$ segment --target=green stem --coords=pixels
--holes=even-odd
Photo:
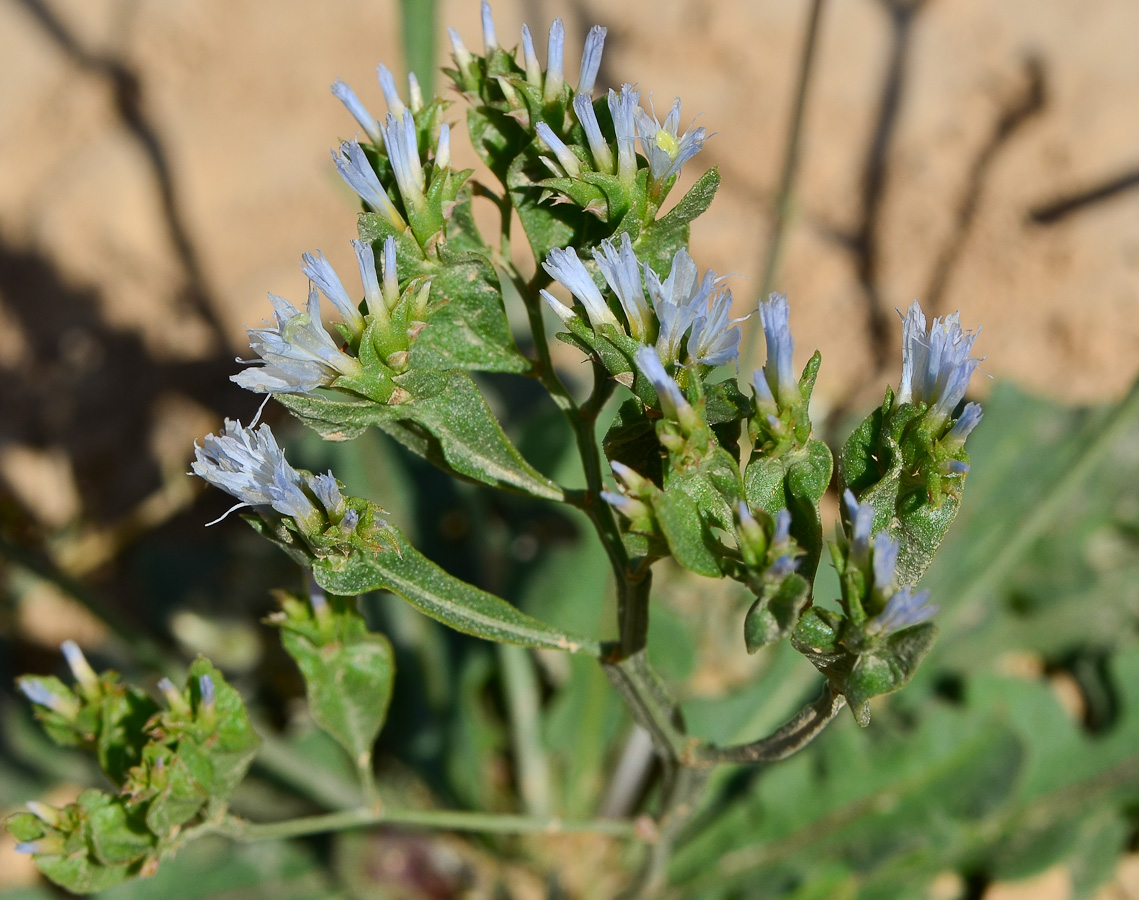
[[[845,697],[835,694],[828,685],[818,700],[805,708],[790,721],[769,737],[747,744],[720,748],[705,744],[698,745],[690,754],[687,764],[702,768],[709,768],[722,764],[751,764],[777,761],[788,757],[799,751],[819,735],[838,714],[845,705]]]
[[[635,822],[627,820],[564,820],[557,817],[510,815],[451,810],[424,810],[354,809],[324,815],[305,817],[272,823],[252,823],[230,816],[218,823],[206,826],[204,830],[221,834],[240,841],[277,840],[315,834],[349,830],[382,824],[470,832],[516,834],[557,834],[591,832],[626,839],[637,838]]]
[[[553,365],[545,332],[538,292],[551,282],[541,267],[528,283],[508,260],[501,263],[523,300],[538,358],[533,373],[541,382],[565,416],[573,431],[582,462],[586,485],[585,493],[566,497],[589,517],[605,549],[617,582],[621,657],[628,656],[643,648],[647,633],[648,596],[651,580],[647,568],[632,566],[612,509],[599,497],[604,485],[595,430],[596,418],[613,388],[606,371],[596,366],[593,394],[584,405],[579,406],[559,378]]]
[[[551,809],[549,760],[542,742],[540,731],[541,708],[539,683],[533,660],[526,648],[498,643],[497,648],[502,673],[504,690],[509,717],[518,788],[527,814],[548,817]]]

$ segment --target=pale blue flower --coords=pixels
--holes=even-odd
[[[630,519],[637,515],[643,508],[644,504],[635,499],[619,493],[603,490],[600,494],[601,499],[608,504],[615,510]]]
[[[392,72],[381,62],[377,67],[377,77],[390,113],[398,117],[402,116],[406,107],[401,98]]]
[[[205,708],[207,711],[212,710],[216,703],[216,689],[214,681],[210,675],[205,674],[198,677],[198,683],[201,706]]]
[[[338,514],[342,508],[345,502],[337,481],[330,470],[327,474],[317,474],[310,477],[307,482],[312,491],[328,513],[333,514]]]
[[[868,503],[859,503],[851,490],[847,488],[843,498],[848,516],[848,526],[850,545],[850,560],[859,568],[865,570],[869,563],[869,554],[874,515],[874,508]]]
[[[607,32],[606,28],[594,25],[590,30],[585,42],[581,64],[577,93],[589,96],[592,93],[600,67],[604,42]]]
[[[605,240],[594,250],[593,255],[604,278],[619,300],[628,322],[630,336],[642,343],[648,343],[655,320],[654,313],[646,300],[642,284],[641,265],[632,249],[631,238],[627,232],[622,232],[619,241],[616,237]]]
[[[914,593],[911,587],[904,587],[888,600],[882,612],[867,622],[866,630],[871,633],[887,635],[917,625],[933,617],[939,611],[936,605],[927,603],[930,597],[930,591],[924,590]]]
[[[339,153],[332,151],[332,155],[338,171],[342,178],[357,194],[372,211],[380,215],[396,228],[402,231],[407,227],[402,217],[389,198],[359,143],[353,140],[343,142],[340,146]]]
[[[596,169],[601,172],[612,175],[614,171],[614,161],[612,151],[601,131],[591,98],[586,94],[580,93],[575,96],[573,103],[573,109],[584,129]]]
[[[694,411],[672,376],[668,374],[654,348],[643,346],[636,351],[634,359],[638,367],[653,386],[658,396],[661,411],[670,419],[678,421],[683,417],[692,418]]]
[[[448,28],[448,33],[455,61],[465,81],[470,81],[472,74],[473,56],[465,46],[458,32],[453,28]]]
[[[382,128],[384,145],[401,196],[406,206],[424,207],[426,203],[424,195],[424,176],[419,154],[417,134],[413,117],[409,113],[398,119],[389,113]]]
[[[669,364],[678,362],[685,345],[684,340],[698,315],[707,313],[709,299],[716,281],[715,272],[709,271],[699,280],[697,267],[686,249],[682,247],[676,253],[668,276],[664,281],[646,264],[644,268],[646,286],[659,324],[656,347],[661,359]]]
[[[30,679],[23,679],[18,682],[18,688],[30,702],[51,710],[67,718],[73,717],[79,710],[78,702],[72,697],[63,697],[55,694],[41,682]]]
[[[81,687],[90,691],[98,687],[98,676],[89,663],[79,646],[73,640],[66,640],[61,645],[61,651],[75,679]]]
[[[637,166],[635,151],[635,141],[637,136],[636,113],[639,109],[639,93],[629,84],[623,84],[620,93],[610,89],[608,95],[608,104],[614,126],[618,156],[617,169],[619,180],[627,186],[636,182]]]
[[[896,582],[896,565],[900,547],[898,542],[889,536],[886,531],[880,531],[874,536],[872,565],[875,589],[881,593],[886,592]]]
[[[358,305],[348,294],[333,267],[318,249],[315,255],[306,252],[302,256],[302,270],[311,281],[316,284],[327,299],[331,302],[353,334],[357,337],[364,331],[364,319],[359,310]]]
[[[737,360],[742,336],[738,323],[743,320],[731,320],[730,314],[733,299],[729,289],[712,293],[707,302],[707,308],[697,312],[687,344],[687,351],[690,358],[702,364],[713,366],[725,365]]]
[[[780,406],[786,408],[802,401],[793,367],[793,353],[794,345],[789,325],[789,307],[785,295],[772,293],[766,301],[760,301],[758,309],[767,347],[767,359],[763,369],[763,374],[772,395],[777,399]]]
[[[380,143],[380,126],[378,121],[366,108],[349,85],[339,79],[331,85],[331,92],[342,102],[375,145]]]
[[[553,151],[564,173],[572,178],[579,176],[581,171],[581,161],[552,130],[545,122],[539,122],[535,127],[536,135],[549,149]],[[555,167],[555,174],[560,174]]]
[[[353,240],[351,242],[356,255],[362,283],[366,305],[370,315],[374,317],[383,315],[387,310],[380,284],[375,261],[374,253],[371,243],[367,241]]]
[[[486,0],[482,0],[481,7],[481,20],[485,55],[489,56],[498,46],[490,4]]]
[[[440,127],[436,148],[434,162],[437,169],[446,168],[450,167],[450,127],[448,123],[443,123]]]
[[[524,64],[527,82],[534,87],[542,87],[542,70],[536,54],[531,32],[527,24],[522,24],[522,33]]]
[[[313,286],[310,290],[306,312],[301,312],[287,300],[269,293],[277,326],[248,330],[251,348],[264,365],[256,365],[233,376],[231,380],[248,390],[260,393],[307,393],[330,384],[341,375],[356,375],[360,369],[359,361],[341,351],[323,326],[317,289]],[[249,364],[259,360],[244,360]]]
[[[578,257],[573,246],[562,249],[553,249],[542,264],[547,273],[570,291],[573,295],[585,308],[590,321],[595,329],[603,325],[610,325],[620,328],[620,324],[615,315],[609,308],[588,271]],[[547,304],[554,298],[548,297]]]
[[[424,98],[422,90],[417,77],[414,72],[408,72],[409,97],[409,101],[408,105],[413,113],[419,113],[424,107]]]
[[[980,422],[982,418],[982,408],[978,403],[969,402],[964,407],[959,417],[955,422],[946,436],[943,440],[952,446],[958,447],[963,446],[968,436]]]
[[[559,18],[554,20],[549,31],[547,55],[547,63],[543,88],[543,100],[548,103],[560,98],[564,81],[564,72],[563,68],[565,33],[563,21]]]
[[[702,148],[707,135],[705,127],[689,127],[682,136],[678,134],[681,111],[681,100],[676,98],[663,124],[656,119],[655,109],[651,115],[638,107],[635,113],[642,151],[648,160],[653,181],[660,183],[679,173],[683,165]]]
[[[255,429],[242,427],[241,423],[226,419],[223,433],[219,435],[210,434],[205,437],[202,445],[195,444],[195,460],[191,466],[193,472],[211,484],[230,494],[241,502],[232,509],[244,507],[270,507],[283,515],[293,517],[309,524],[319,519],[319,511],[303,490],[302,475],[287,462],[269,426],[264,424]]]
[[[977,333],[962,330],[957,312],[942,318],[935,318],[927,333],[925,317],[916,300],[908,310],[903,324],[903,370],[898,393],[899,403],[925,403],[928,408],[928,414],[935,422],[944,423],[964,396],[972,375],[982,359],[970,355]]]

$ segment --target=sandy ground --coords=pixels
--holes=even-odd
[[[320,248],[348,274],[355,202],[335,175],[327,150],[356,126],[327,88],[339,76],[381,111],[375,63],[401,68],[395,3],[226,0],[0,0],[0,458],[0,480],[47,533],[93,521],[118,530],[87,567],[113,556],[115,544],[185,505],[184,472],[191,442],[226,413],[249,415],[256,402],[226,383],[250,326],[267,314],[266,291],[300,299],[306,287],[297,262],[302,251]],[[831,0],[825,5],[790,231],[776,286],[790,295],[798,345],[824,351],[819,407],[867,403],[896,372],[897,308],[917,298],[938,314],[960,309],[966,324],[985,326],[978,345],[988,374],[1075,402],[1119,397],[1139,371],[1139,8],[1128,0]],[[693,252],[699,264],[734,274],[739,315],[751,308],[759,285],[807,6],[805,0],[557,4],[496,2],[499,39],[511,42],[524,18],[541,33],[555,14],[567,20],[570,70],[589,24],[609,26],[601,85],[632,81],[664,107],[676,96],[715,136],[685,174],[689,182],[706,164],[721,166],[725,188],[693,234]],[[479,44],[477,3],[444,1],[439,19]]]

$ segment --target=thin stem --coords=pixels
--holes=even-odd
[[[512,745],[519,791],[526,811],[529,815],[548,816],[551,809],[550,784],[550,764],[540,733],[541,704],[539,683],[533,660],[526,648],[498,643],[497,648],[510,723]]]
[[[782,164],[779,187],[774,206],[775,216],[760,286],[759,299],[765,298],[772,289],[782,254],[784,239],[791,214],[792,200],[800,155],[806,104],[812,74],[822,9],[825,0],[812,0],[802,47],[793,103]],[[753,330],[747,357],[753,356],[757,330]]]
[[[685,732],[679,707],[669,695],[659,677],[650,667],[643,650],[617,662],[605,664],[606,674],[628,705],[635,721],[649,732],[658,751],[670,764],[674,764],[690,755],[690,745],[693,740]]]
[[[647,608],[651,576],[646,567],[632,566],[611,508],[599,498],[603,487],[601,463],[595,432],[596,418],[613,387],[607,373],[596,366],[593,394],[582,407],[577,404],[557,375],[549,350],[538,292],[551,282],[548,276],[540,267],[530,281],[524,280],[512,263],[504,259],[500,263],[523,299],[538,359],[533,371],[566,417],[574,433],[586,481],[586,492],[567,497],[589,517],[605,549],[617,581],[621,656],[626,657],[643,648],[647,632]]]
[[[746,764],[778,761],[796,753],[821,733],[838,714],[845,705],[845,697],[835,693],[828,685],[818,700],[806,707],[794,718],[769,737],[747,744],[720,748],[706,744],[698,745],[684,762],[700,768],[708,768],[725,763]]]
[[[354,809],[324,815],[305,817],[272,823],[252,823],[230,816],[215,824],[206,826],[204,830],[222,834],[238,841],[277,840],[315,834],[349,830],[382,824],[471,832],[517,834],[556,834],[590,832],[626,839],[637,838],[636,822],[628,820],[566,820],[556,817],[509,815],[453,810],[428,810]]]

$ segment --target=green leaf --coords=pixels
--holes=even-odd
[[[213,776],[208,786],[210,795],[220,800],[227,799],[244,777],[260,746],[261,740],[254,729],[241,696],[224,678],[221,672],[206,659],[200,657],[190,666],[188,681],[190,691],[196,702],[200,703],[199,678],[208,675],[214,684],[215,700],[216,729],[203,735],[200,747],[209,758]]]
[[[327,558],[319,560],[313,566],[314,577],[323,588],[333,594],[351,596],[377,590],[387,590],[400,596],[425,614],[461,632],[499,642],[600,655],[600,646],[596,639],[577,636],[548,625],[522,613],[501,598],[483,591],[452,576],[422,556],[396,528],[390,528],[393,550],[370,557],[357,551],[346,558]]]
[[[792,574],[766,589],[754,602],[745,616],[744,627],[745,644],[748,653],[754,653],[760,648],[789,636],[797,624],[804,608],[810,599],[811,586],[800,574]]]
[[[850,674],[843,687],[843,692],[856,719],[862,727],[870,723],[869,700],[877,696],[895,691],[907,683],[930,648],[936,634],[936,626],[932,623],[924,623],[889,636],[881,648],[859,655]]]
[[[316,722],[344,748],[358,767],[370,766],[373,746],[386,718],[395,672],[395,662],[391,645],[383,635],[369,632],[362,617],[351,609],[325,610],[324,615],[301,622],[292,616],[273,620],[282,627],[281,643],[297,664],[304,678],[309,708]]]
[[[670,270],[674,254],[688,243],[689,223],[708,209],[721,182],[721,178],[717,167],[713,167],[702,175],[670,212],[656,221],[646,224],[635,238],[633,247],[639,259],[659,273],[666,273]]]
[[[652,506],[670,551],[679,564],[692,571],[708,577],[718,578],[722,574],[718,558],[708,545],[714,540],[702,520],[700,509],[695,501],[682,490],[674,489],[656,493],[652,499]]]
[[[395,380],[410,394],[411,400],[395,405],[333,400],[307,395],[275,395],[291,412],[328,440],[350,440],[372,425],[377,425],[404,445],[448,473],[471,481],[550,500],[564,500],[563,490],[528,464],[509,440],[468,373],[458,370],[447,372],[413,370]]]

